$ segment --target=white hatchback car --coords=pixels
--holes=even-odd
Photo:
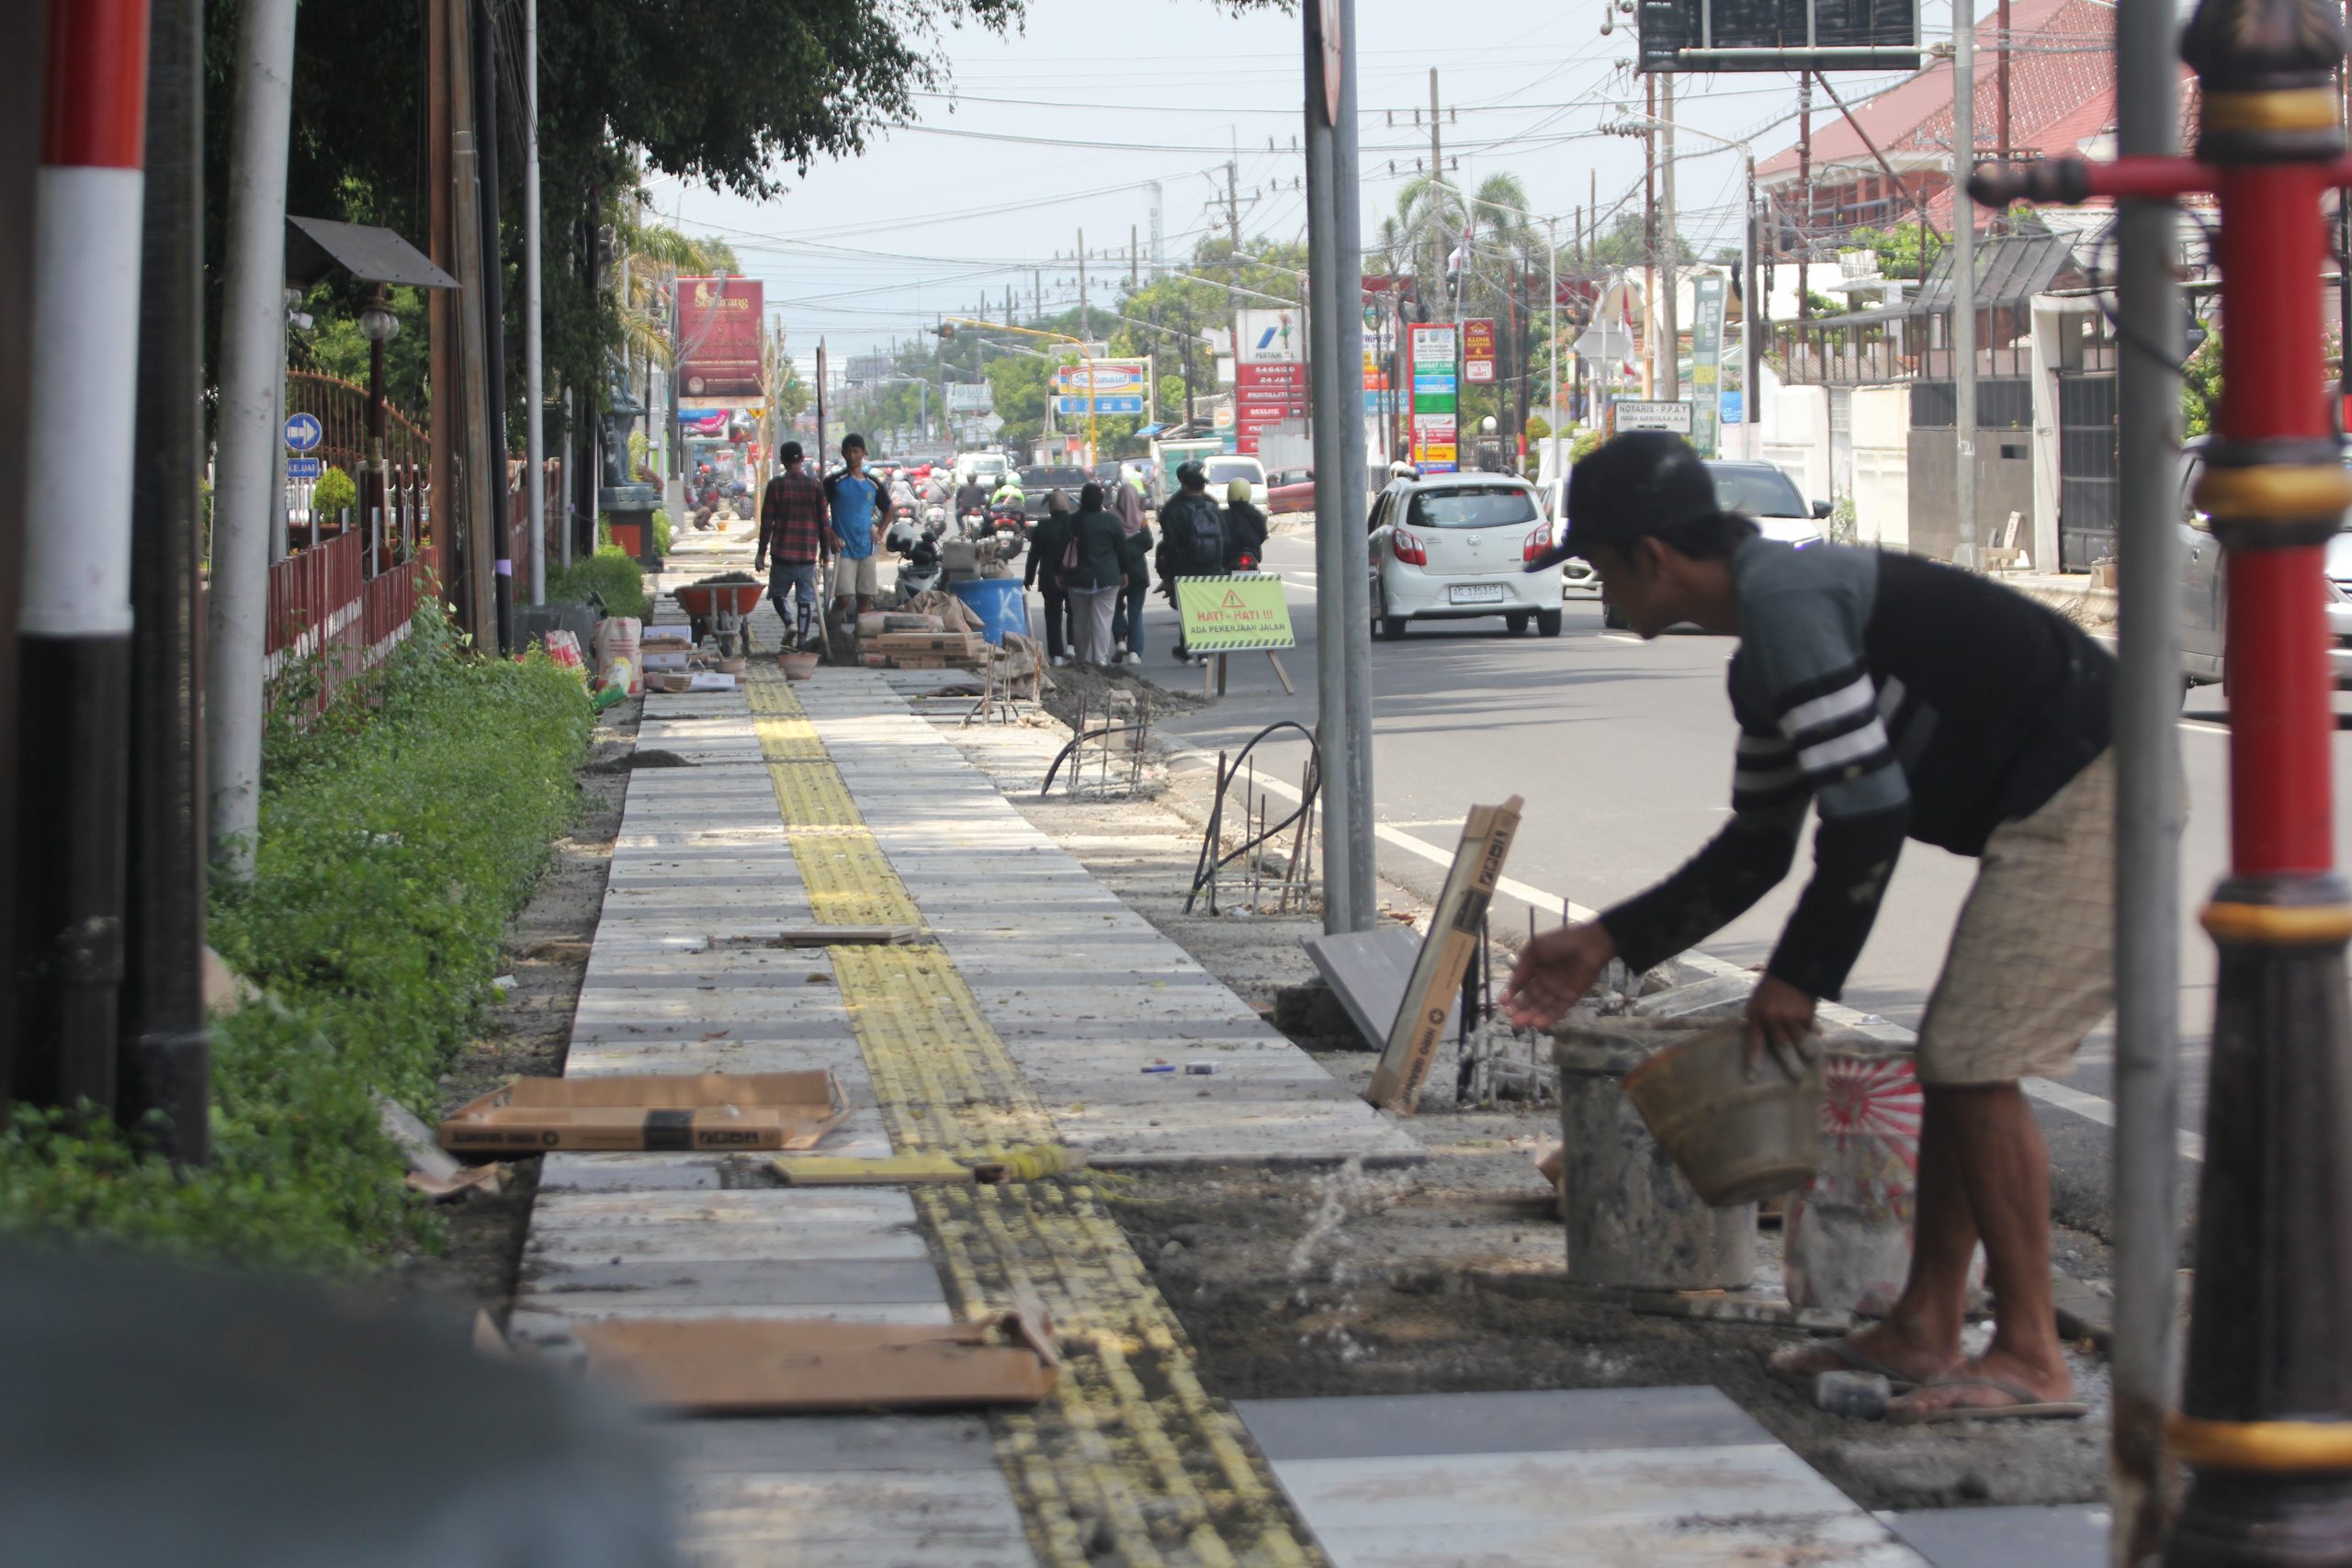
[[[1532,624],[1543,637],[1559,636],[1562,625],[1560,568],[1528,573],[1522,568],[1549,547],[1554,534],[1534,486],[1523,479],[1498,473],[1431,474],[1393,481],[1376,499],[1370,516],[1373,632],[1392,639],[1402,637],[1410,620],[1501,616],[1510,633],[1524,633]]]

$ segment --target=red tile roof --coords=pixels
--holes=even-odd
[[[2115,113],[2114,6],[2097,0],[2012,0],[2011,144],[2020,154],[2057,157],[2080,155],[2084,142],[2113,129]],[[1854,118],[1901,174],[1917,170],[1927,156],[1949,160],[1953,137],[1952,62],[1948,57],[1863,102],[1848,102]],[[1816,97],[1811,146],[1815,182],[1878,169],[1869,147],[1843,114]],[[1976,144],[1980,157],[1992,154],[1998,146],[1998,16],[1995,11],[1977,21],[1974,105]],[[1792,182],[1800,164],[1793,146],[1758,165],[1758,184],[1777,187]],[[1938,224],[1949,224],[1951,193],[1944,187],[1929,204]],[[2193,77],[2183,95],[2184,132],[2193,129],[2196,96]]]

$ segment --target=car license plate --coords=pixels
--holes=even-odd
[[[1506,596],[1504,587],[1499,584],[1453,585],[1449,590],[1450,603],[1456,604],[1503,602]]]

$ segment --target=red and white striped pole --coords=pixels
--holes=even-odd
[[[30,450],[21,609],[22,756],[34,765],[19,795],[19,885],[28,970],[13,1098],[67,1106],[113,1107],[118,994],[122,963],[133,466],[128,446],[134,424],[141,285],[148,0],[49,0],[42,148],[35,206]]]

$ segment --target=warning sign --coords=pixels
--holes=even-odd
[[[1280,576],[1260,573],[1177,578],[1176,590],[1185,647],[1197,653],[1223,653],[1287,649],[1295,646],[1295,637]]]

